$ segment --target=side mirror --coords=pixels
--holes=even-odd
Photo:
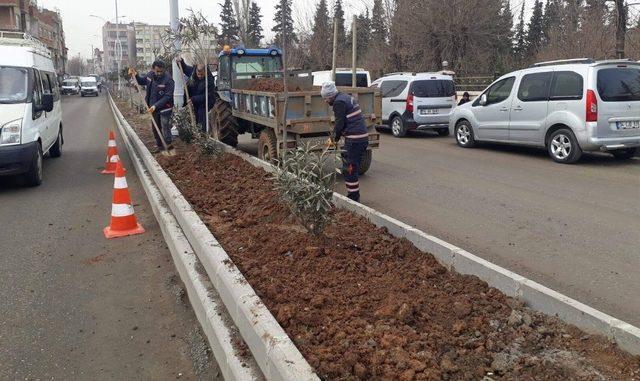
[[[482,94],[481,99],[480,97],[479,103],[481,106],[485,106],[487,103],[487,96],[486,94]]]
[[[54,106],[53,99],[53,95],[51,94],[43,94],[42,101],[42,109],[46,112],[50,112],[52,111]]]

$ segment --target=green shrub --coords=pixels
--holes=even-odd
[[[335,156],[325,150],[318,152],[316,146],[306,144],[288,153],[282,163],[273,176],[275,190],[279,193],[280,197],[288,206],[291,212],[308,231],[317,236],[321,234],[330,219],[330,213],[333,206],[331,202],[333,186],[336,180],[336,173],[335,166],[329,166],[325,165],[329,158]]]

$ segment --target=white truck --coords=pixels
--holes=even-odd
[[[22,175],[28,185],[37,186],[43,182],[43,157],[47,152],[50,157],[58,157],[62,154],[63,136],[62,111],[57,78],[49,50],[41,43],[25,34],[14,32],[0,32],[0,176],[11,175]]]

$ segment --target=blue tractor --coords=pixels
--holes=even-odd
[[[303,144],[309,144],[322,150],[327,139],[332,134],[334,121],[332,109],[322,100],[319,88],[313,88],[313,77],[310,72],[295,71],[287,73],[286,81],[288,92],[284,92],[285,74],[283,70],[282,51],[276,47],[257,49],[247,49],[241,46],[233,48],[225,46],[219,57],[217,80],[218,97],[213,112],[214,130],[219,140],[232,146],[237,146],[239,134],[250,133],[253,138],[258,138],[258,156],[265,161],[275,161],[284,150],[292,149]],[[375,125],[380,122],[381,108],[381,97],[378,89],[345,87],[339,89],[356,97],[364,114],[370,137],[369,150],[365,153],[360,171],[364,173],[370,167],[372,154],[371,148],[377,148],[379,144],[379,135],[375,130]]]

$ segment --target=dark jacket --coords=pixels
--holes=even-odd
[[[174,82],[170,75],[166,73],[160,78],[155,78],[155,73],[151,71],[144,77],[136,75],[136,79],[138,84],[146,86],[146,93],[145,100],[150,107],[154,106],[158,112],[164,112],[173,108]]]
[[[335,133],[334,137],[337,142],[343,135],[346,139],[359,140],[368,140],[368,131],[359,105],[353,97],[345,93],[339,92],[336,96],[333,103],[333,108],[335,119]]]
[[[200,124],[203,129],[206,124],[206,112],[205,108],[207,87],[207,81],[204,79],[198,79],[194,66],[190,66],[181,61],[179,61],[184,74],[189,77],[186,84],[190,99],[194,107],[196,119],[196,123]],[[208,106],[207,110],[211,110],[215,102],[216,95],[215,86],[215,80],[211,72],[207,70],[208,78]],[[185,95],[185,103],[186,101],[186,93]]]

